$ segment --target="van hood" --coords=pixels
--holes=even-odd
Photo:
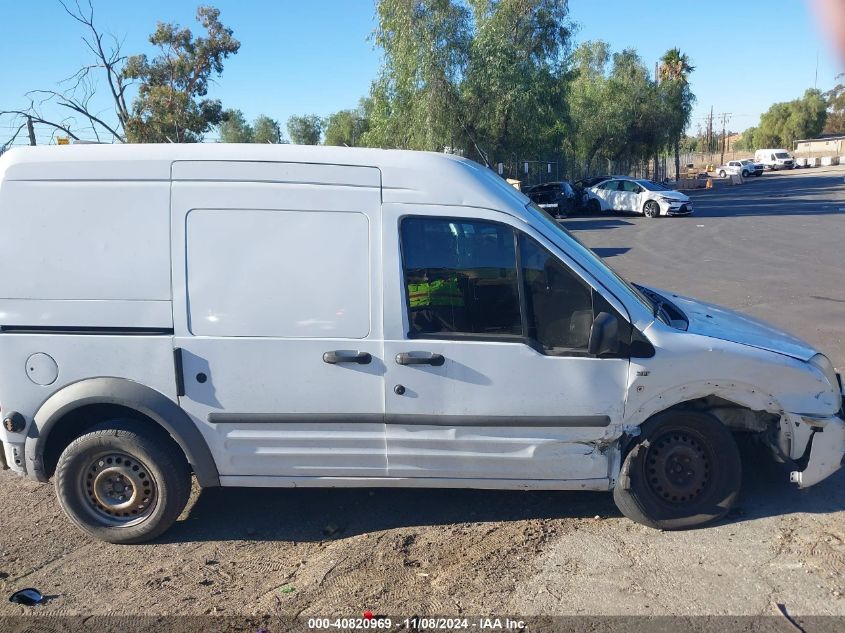
[[[806,362],[818,353],[810,344],[770,324],[723,307],[656,289],[651,289],[667,298],[685,313],[689,321],[688,332],[762,349],[788,356]]]

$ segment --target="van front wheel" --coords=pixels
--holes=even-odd
[[[144,428],[145,422],[126,420],[113,420],[97,426],[71,443],[60,456],[55,473],[55,487],[60,504],[70,519],[85,532],[97,539],[118,544],[132,544],[151,540],[166,531],[178,517],[186,506],[191,491],[191,477],[189,467],[181,451],[169,436]]]
[[[679,410],[665,412],[657,415],[643,425],[639,440],[626,455],[614,489],[614,499],[621,512],[630,519],[650,527],[667,530],[676,530],[700,526],[723,517],[735,503],[741,485],[741,462],[736,444],[729,430],[715,418],[705,413]]]

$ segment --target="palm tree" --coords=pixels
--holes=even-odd
[[[669,50],[661,57],[658,74],[661,85],[667,87],[666,94],[671,116],[669,127],[673,142],[675,162],[675,179],[679,179],[680,169],[680,139],[689,122],[693,103],[695,99],[689,87],[688,75],[696,69],[690,63],[689,57],[681,52],[679,48],[675,47]]]

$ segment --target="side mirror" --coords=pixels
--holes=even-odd
[[[642,193],[644,190],[642,187],[638,186],[634,189],[634,191],[637,195],[638,194]]]
[[[601,312],[595,318],[592,325],[588,345],[588,352],[594,356],[600,356],[617,352],[619,348],[619,324],[617,318],[607,312]]]

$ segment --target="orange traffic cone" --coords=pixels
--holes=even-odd
[[[708,178],[706,182],[706,184],[705,188],[708,189],[712,189],[713,185],[713,183],[712,178]]]

